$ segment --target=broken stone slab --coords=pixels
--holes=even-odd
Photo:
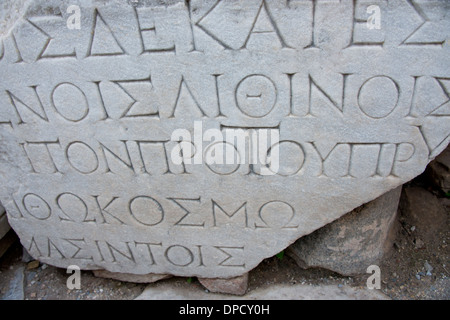
[[[347,286],[327,285],[320,286],[304,285],[293,285],[281,284],[258,288],[249,292],[245,295],[241,296],[213,293],[207,293],[199,287],[188,285],[181,286],[168,282],[157,285],[150,285],[134,300],[390,300],[390,298],[378,290],[370,290],[366,288],[355,288]]]
[[[379,264],[385,254],[390,251],[395,236],[394,229],[402,186],[356,209],[337,220],[302,238],[288,248],[287,252],[297,263],[301,268],[321,267],[345,275],[365,274],[369,266]]]
[[[450,192],[450,148],[447,148],[434,160],[429,164],[425,172],[431,181],[441,190],[445,193]]]
[[[138,275],[134,274],[118,273],[110,272],[106,270],[93,270],[93,274],[97,277],[111,279],[120,281],[124,282],[141,283],[152,283],[172,277],[171,275],[156,274]]]
[[[83,269],[138,274],[167,274],[205,278],[233,278],[249,272],[264,259],[275,255],[292,243],[417,176],[447,145],[450,138],[449,101],[450,78],[448,5],[443,1],[415,3],[397,0],[380,2],[374,13],[371,1],[294,1],[240,0],[142,1],[96,0],[79,2],[78,7],[70,0],[27,0],[0,39],[0,200],[7,210],[9,223],[19,236],[23,245],[35,259],[61,268],[76,265]]]
[[[198,281],[207,289],[211,292],[216,293],[220,293],[236,295],[243,295],[247,292],[248,286],[248,273],[244,274],[244,275],[229,279],[220,279],[202,278],[198,278]]]

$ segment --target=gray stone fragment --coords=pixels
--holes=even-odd
[[[234,278],[226,279],[218,279],[202,278],[198,278],[199,282],[207,289],[211,292],[216,293],[222,293],[236,295],[243,295],[247,292],[248,286],[248,273]]]
[[[425,261],[424,266],[426,270],[428,276],[428,273],[430,273],[430,276],[432,271],[433,271],[433,267],[427,262],[429,261]]]
[[[344,275],[361,274],[366,273],[367,268],[371,265],[378,264],[391,247],[394,238],[393,229],[402,187],[389,192],[373,201],[354,210],[343,217],[309,235],[302,238],[288,248],[287,252],[302,268],[321,267],[334,271]]]

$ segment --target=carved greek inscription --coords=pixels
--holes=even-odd
[[[155,22],[151,20],[151,11],[147,9],[138,8],[134,8],[135,15],[138,26],[139,36],[141,47],[142,49],[141,54],[150,53],[175,53],[176,51],[175,44],[171,43],[158,37],[158,33]],[[151,43],[160,43],[163,42],[163,44],[156,45]]]
[[[138,102],[131,92],[143,93],[141,91],[152,90],[151,78],[149,77],[148,79],[136,80],[132,80],[112,81],[132,100],[130,103],[122,114],[120,118],[136,118],[138,117],[159,118],[159,110],[154,111],[150,111],[143,113],[136,112],[135,110],[143,107],[138,105],[143,102]],[[147,87],[150,85],[150,88]]]
[[[154,226],[158,224],[163,221],[165,214],[163,208],[159,202],[153,198],[148,196],[139,196],[130,200],[129,205],[129,210],[133,218],[141,224],[148,226]]]
[[[41,100],[38,94],[37,90],[37,86],[31,86],[29,87],[34,93],[35,100],[31,102],[24,102],[10,91],[6,90],[6,92],[9,97],[10,101],[19,120],[18,124],[22,124],[26,123],[23,118],[24,116],[26,120],[31,122],[34,117],[31,117],[32,114],[42,120],[47,122],[49,121]]]
[[[80,239],[68,239],[62,238],[61,240],[66,243],[68,243],[74,247],[76,249],[74,253],[68,256],[68,258],[73,259],[86,260],[91,261],[93,260],[93,256],[88,253],[86,249],[86,241],[84,238]]]
[[[11,41],[13,45],[16,58],[15,62],[16,64],[24,62],[24,61],[17,43],[16,37],[13,32],[11,35]]]
[[[263,225],[257,225],[255,222],[255,228],[273,228],[290,229],[294,229],[298,228],[298,225],[292,225],[292,221],[295,217],[295,209],[289,204],[285,202],[281,201],[271,201],[264,204],[259,210],[258,214],[260,219],[263,223]]]
[[[81,121],[86,118],[88,114],[90,109],[87,98],[85,94],[80,88],[73,84],[69,83],[61,83],[55,87],[51,95],[52,100],[52,104],[58,114],[68,121],[73,122],[77,122]]]
[[[384,150],[390,149],[389,145],[403,146],[412,144],[408,142],[402,143],[357,143],[337,142],[327,150],[318,148],[315,142],[298,142],[294,140],[283,140],[259,143],[259,150],[250,150],[249,146],[256,143],[252,140],[253,132],[264,128],[240,128],[241,135],[249,138],[242,141],[233,139],[229,141],[211,143],[205,150],[205,155],[209,157],[214,152],[221,150],[221,154],[225,154],[234,161],[228,164],[227,162],[205,163],[204,167],[209,172],[217,175],[226,176],[236,174],[243,175],[254,174],[261,175],[261,168],[265,167],[276,175],[285,177],[289,177],[302,174],[310,169],[311,164],[306,161],[309,157],[319,156],[322,168],[322,175],[330,177],[340,177],[351,176],[351,166],[360,166],[369,172],[368,165],[364,161],[369,161],[372,167],[378,171],[386,172],[386,168],[380,168],[388,163],[402,165],[390,152],[390,160],[384,158],[389,156]],[[87,176],[94,174],[147,175],[156,176],[189,174],[184,164],[178,165],[171,161],[168,141],[129,141],[121,140],[114,144],[107,144],[99,141],[94,145],[85,143],[81,141],[73,141],[64,145],[58,140],[54,141],[25,141],[20,146],[30,165],[30,172],[36,174],[49,174],[73,172]],[[269,164],[276,148],[279,159],[276,167],[272,168]],[[359,156],[359,150],[364,147],[368,153],[363,160]],[[424,125],[419,128],[426,137],[431,129]],[[436,148],[436,138],[432,141],[426,141],[427,145]],[[439,143],[445,140],[445,136],[440,138]],[[263,163],[251,162],[257,159]],[[245,166],[245,170],[240,170],[240,166]],[[366,176],[372,177],[375,172]],[[313,149],[304,147],[311,145]],[[362,178],[360,174],[354,177]]]
[[[360,1],[356,0],[351,0],[353,1],[352,12],[353,22],[351,30],[351,36],[350,41],[348,47],[378,48],[383,47],[384,43],[384,39],[376,40],[365,41],[361,40],[357,40],[358,31],[362,30],[367,29],[367,19],[361,18],[363,17],[358,16],[357,11]]]
[[[53,29],[60,28],[64,28],[65,22],[61,14],[53,16],[48,16],[34,17],[27,19],[27,22],[35,28],[41,35],[45,37],[45,41],[41,51],[40,52],[37,57],[36,60],[56,58],[76,58],[76,52],[74,47],[70,48],[70,45],[67,52],[60,52],[62,46],[59,44],[58,46],[58,41],[50,33],[50,31],[46,31],[46,27]]]
[[[445,39],[437,40],[427,40],[421,39],[420,35],[421,31],[426,28],[432,26],[438,19],[442,19],[440,11],[434,12],[431,10],[427,9],[427,4],[416,0],[405,0],[415,12],[418,17],[420,18],[421,22],[417,28],[410,34],[409,34],[407,38],[402,41],[401,45],[410,46],[436,46],[441,47],[445,44]]]
[[[179,109],[183,108],[185,114],[187,109],[192,112],[196,112],[200,116],[205,117],[207,116],[205,112],[202,108],[197,100],[194,96],[191,90],[185,81],[183,77],[181,79],[172,114],[171,114],[170,118],[174,118],[178,114],[179,116]],[[194,106],[192,107],[189,106]]]
[[[244,247],[239,247],[219,246],[215,246],[216,249],[223,253],[226,257],[221,261],[220,260],[219,266],[245,268],[245,262],[243,262],[243,257],[239,258],[241,259],[235,257],[234,255],[240,254],[244,251]]]
[[[78,195],[72,192],[64,192],[53,197],[42,197],[33,193],[25,194],[21,199],[21,204],[27,217],[44,221],[56,220],[63,223],[86,224],[90,225],[94,224],[98,226],[107,225],[119,226],[124,225],[152,228],[169,225],[179,228],[198,228],[203,229],[212,227],[219,228],[229,224],[239,228],[247,229],[270,228],[297,228],[293,221],[296,216],[296,212],[290,203],[276,200],[257,202],[242,201],[236,205],[216,199],[188,198],[156,198],[149,195],[142,195],[132,196],[128,198],[116,196],[110,197],[98,195]],[[19,207],[18,212],[23,216]]]
[[[108,202],[101,202],[107,204],[101,204],[100,202],[99,195],[94,195],[91,197],[93,197],[97,206],[97,210],[99,215],[96,215],[92,221],[98,222],[102,224],[121,224],[119,225],[125,224],[122,220],[118,218],[116,213],[113,214],[109,208],[109,207],[113,205],[116,200],[120,198],[116,196],[115,196],[111,198]]]
[[[205,227],[205,221],[200,222],[194,222],[193,217],[192,219],[191,215],[197,216],[199,215],[194,213],[196,212],[192,212],[188,209],[181,203],[189,203],[194,202],[194,204],[201,203],[201,197],[194,199],[172,198],[168,198],[168,200],[170,200],[175,203],[178,207],[182,209],[185,213],[174,225],[182,227]]]
[[[199,29],[202,31],[223,48],[230,50],[240,50],[247,49],[251,44],[254,37],[263,36],[269,36],[272,41],[278,41],[280,48],[292,48],[286,41],[284,36],[281,32],[276,20],[271,12],[269,4],[266,0],[262,0],[256,9],[250,28],[243,33],[239,34],[239,40],[233,39],[228,39],[227,35],[224,35],[217,31],[216,27],[213,23],[213,21],[228,19],[226,15],[220,15],[221,7],[227,7],[229,3],[218,0],[211,7],[204,15],[193,24],[193,33],[194,40],[193,42],[194,50],[196,50],[195,39],[195,29]],[[189,6],[189,11],[191,11]]]
[[[66,238],[58,238],[41,235],[36,235],[26,240],[28,251],[39,258],[51,258],[61,260],[79,260],[89,261],[95,263],[107,263],[138,266],[139,265],[145,265],[156,267],[164,264],[168,264],[179,268],[194,267],[213,267],[236,268],[245,268],[244,255],[245,247],[241,246],[232,246],[193,244],[173,244],[158,242],[118,241],[117,240],[111,241],[83,238],[76,239]]]
[[[52,211],[48,203],[43,199],[39,196],[35,194],[29,193],[24,196],[22,200],[22,204],[26,212],[33,217],[39,220],[44,220],[48,219],[51,215]]]
[[[223,209],[220,205],[213,200],[212,201],[213,222],[213,226],[216,227],[220,222],[224,220],[221,215],[220,217],[218,213],[221,213],[227,217],[229,221],[232,218],[240,212],[242,212],[245,227],[247,228],[249,226],[248,223],[248,219],[247,206],[246,208],[247,202],[245,202],[241,205],[233,212],[228,212]]]
[[[98,9],[94,9],[94,21],[92,25],[91,37],[88,48],[87,57],[94,56],[114,56],[127,54],[125,50],[119,42],[117,38],[113,32],[111,28],[100,13]]]
[[[332,177],[350,177],[357,178],[381,176],[386,177],[390,175],[395,175],[394,170],[395,166],[407,161],[413,157],[415,151],[414,146],[410,143],[400,143],[396,144],[386,143],[369,143],[365,144],[351,143],[339,143],[335,145],[326,153],[321,153],[313,143],[314,147],[321,159],[322,165],[322,171],[321,176]]]
[[[82,32],[84,37],[76,37],[74,31],[66,28],[66,18],[58,8],[52,15],[32,16],[25,19],[24,32],[10,34],[11,45],[7,48],[15,53],[14,63],[29,63],[51,59],[83,59],[91,57],[105,58],[127,55],[172,54],[185,49],[184,45],[176,46],[173,34],[185,29],[190,31],[185,35],[191,38],[188,53],[206,53],[203,48],[239,51],[248,50],[265,50],[265,44],[269,43],[278,49],[288,49],[303,50],[322,48],[323,39],[318,37],[327,21],[323,21],[322,11],[328,7],[334,7],[337,13],[341,7],[349,7],[345,16],[350,16],[349,23],[339,25],[350,35],[346,48],[384,48],[387,35],[398,31],[395,25],[382,23],[382,29],[372,33],[367,27],[370,16],[365,9],[374,5],[382,7],[379,14],[384,17],[388,8],[385,2],[354,0],[350,2],[307,0],[303,1],[289,0],[285,5],[265,0],[249,2],[246,15],[240,16],[233,16],[237,3],[217,0],[208,2],[192,1],[184,1],[186,16],[179,20],[177,25],[173,23],[171,13],[181,8],[171,8],[161,11],[149,7],[131,6],[122,9],[133,28],[134,32],[127,34],[133,41],[124,41],[125,31],[115,27],[110,12],[101,8],[91,8],[83,10],[83,14],[92,18],[91,22],[83,21],[88,26],[77,30],[79,36]],[[410,47],[418,46],[443,48],[446,40],[446,34],[439,25],[440,21],[445,20],[445,10],[432,10],[436,3],[428,3],[416,0],[405,0],[406,5],[403,9],[405,24],[414,26],[406,34],[398,45]],[[310,25],[302,30],[309,40],[306,45],[294,44],[284,26],[284,19],[290,19],[293,26],[300,19]],[[33,52],[27,48],[29,40],[23,35],[27,33],[33,34]],[[7,49],[2,41],[0,53],[0,61],[5,57]],[[225,32],[222,26],[227,26],[231,32]],[[302,17],[295,11],[301,7]],[[210,8],[198,10],[202,5]],[[76,43],[77,39],[86,43]],[[24,59],[21,51],[26,51]]]
[[[56,199],[56,203],[58,207],[62,213],[59,218],[63,221],[81,222],[85,222],[88,214],[88,208],[85,202],[78,196],[72,193],[66,192],[68,193],[63,193],[58,195]]]
[[[362,112],[369,117],[376,119],[387,117],[394,111],[398,104],[400,93],[400,88],[397,82],[390,77],[382,76],[375,76],[365,81],[358,91],[358,105]],[[380,92],[378,99],[375,96],[376,92]]]
[[[234,89],[234,102],[236,110],[249,118],[260,119],[269,119],[275,112],[288,108],[287,117],[322,117],[333,110],[343,118],[346,102],[355,99],[362,115],[374,119],[388,118],[398,108],[402,93],[412,91],[409,116],[415,116],[418,108],[423,108],[422,102],[431,99],[435,101],[441,96],[445,99],[428,112],[434,115],[445,115],[444,111],[449,98],[448,77],[436,77],[412,76],[414,82],[410,84],[385,75],[368,76],[355,80],[358,75],[350,73],[331,74],[338,88],[326,84],[321,78],[309,73],[304,74],[298,73],[285,73],[287,81],[274,80],[265,74],[250,74],[226,87],[218,81],[229,74],[212,74],[210,91],[202,96],[194,92],[192,82],[188,82],[183,75],[177,80],[172,81],[177,96],[169,99],[154,85],[151,77],[137,79],[102,81],[96,81],[80,84],[65,82],[58,83],[50,90],[46,90],[40,86],[31,86],[20,89],[6,89],[4,97],[15,115],[14,119],[4,119],[1,123],[15,125],[38,124],[51,123],[49,116],[56,116],[70,123],[79,123],[89,120],[101,121],[127,119],[130,121],[144,119],[151,120],[182,119],[187,116],[222,121],[221,117],[229,118],[224,111],[221,94]],[[300,113],[294,105],[298,99],[303,100],[308,106],[301,106],[305,113]],[[216,106],[206,106],[201,101],[210,99]],[[50,105],[46,104],[48,95],[50,95]],[[418,114],[425,117],[429,114]],[[438,94],[433,97],[432,92]],[[160,103],[165,100],[165,104]]]
[[[448,6],[441,1],[294,0],[282,1],[253,0],[243,1],[198,0],[145,3],[141,1],[120,4],[116,1],[81,5],[80,29],[67,27],[67,0],[58,4],[35,0],[0,41],[0,101],[0,174],[6,181],[0,193],[12,226],[18,231],[25,247],[42,262],[59,265],[76,264],[86,268],[103,268],[115,272],[173,274],[186,276],[233,277],[248,271],[264,258],[280,251],[294,241],[391,188],[418,175],[428,161],[441,152],[450,139],[450,80],[445,52],[448,38],[446,12]]]
[[[342,74],[342,95],[339,97],[341,101],[337,101],[330,96],[312,77],[313,76],[309,75],[309,105],[308,112],[306,116],[310,115],[315,116],[312,112],[312,100],[314,99],[315,93],[319,95],[324,99],[331,103],[331,105],[337,109],[342,114],[344,107],[344,102],[346,86],[346,82],[347,78],[351,74]]]

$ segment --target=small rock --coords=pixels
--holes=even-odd
[[[422,279],[421,278],[419,274],[416,274],[417,281],[418,280]]]
[[[416,249],[420,249],[424,248],[425,243],[422,240],[418,238],[419,239],[415,239],[415,247]]]
[[[321,267],[345,275],[365,274],[368,266],[378,264],[384,255],[392,245],[394,237],[396,216],[401,192],[401,186],[364,205],[348,213],[339,219],[309,235],[303,237],[298,240],[286,250],[286,254],[292,257],[300,268],[306,268]]]
[[[36,298],[36,293],[34,292],[30,294],[31,299],[32,298]]]
[[[42,270],[44,270],[49,266],[47,264],[43,264],[41,267]]]
[[[29,270],[34,269],[39,267],[39,261],[37,260],[36,260],[29,262],[27,265],[27,270]]]
[[[429,271],[431,273],[433,271],[433,267],[427,262],[429,261],[425,261],[424,266],[428,274]]]
[[[198,278],[199,282],[208,290],[215,293],[223,293],[237,295],[243,295],[247,292],[248,286],[248,273],[245,273],[244,275],[229,279],[218,279]]]
[[[413,226],[409,229],[413,232],[414,232],[416,228],[417,227]]]

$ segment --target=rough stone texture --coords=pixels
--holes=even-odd
[[[157,286],[149,285],[140,296],[134,300],[390,300],[390,298],[382,293],[378,290],[371,290],[363,288],[354,288],[346,286],[341,287],[329,285],[320,286],[298,285],[278,285],[255,289],[243,296],[238,296],[222,294],[207,293],[203,290],[197,287],[189,286],[181,287],[172,285],[168,282]]]
[[[431,193],[424,189],[417,187],[405,187],[400,201],[400,209],[403,215],[407,215],[410,224],[415,228],[420,230],[421,237],[420,241],[425,241],[425,243],[429,242],[434,236],[436,234],[443,230],[447,226],[446,221],[448,214],[441,201]],[[420,244],[416,243],[417,248],[421,248],[424,244],[424,243]],[[434,226],[431,229],[430,226]]]
[[[438,187],[444,192],[446,193],[450,192],[450,148],[447,147],[438,157],[429,164],[427,168],[426,173],[433,183]]]
[[[0,35],[4,35],[8,33],[13,25],[22,15],[25,8],[25,4],[27,0],[2,0],[0,3]]]
[[[74,264],[86,269],[138,274],[167,274],[213,278],[230,278],[245,274],[265,258],[273,256],[297,240],[422,173],[428,163],[447,147],[450,131],[449,108],[450,70],[448,1],[380,1],[381,29],[369,29],[364,20],[378,21],[367,10],[372,1],[283,1],[241,0],[143,1],[101,0],[81,1],[80,30],[67,28],[67,21],[76,22],[76,11],[66,12],[73,1],[28,1],[22,17],[0,42],[0,200],[7,210],[10,223],[31,255],[43,262],[63,268]],[[269,129],[280,134],[280,141],[248,151],[231,141],[222,143],[219,135],[240,128],[251,137],[252,145]],[[226,146],[229,155],[236,155],[243,163],[224,164],[204,162]],[[194,135],[193,154],[179,136],[170,141],[177,128]],[[258,163],[248,161],[249,155],[260,155]],[[203,164],[188,163],[193,158]],[[280,151],[278,169],[276,151]]]
[[[400,187],[354,210],[343,217],[305,237],[299,239],[296,243],[289,247],[287,253],[296,260],[299,266],[303,268],[316,267],[322,267],[345,275],[364,274],[369,266],[378,264],[384,255],[391,248],[394,237],[393,227],[396,219],[398,206],[402,188]]]
[[[248,286],[248,273],[244,274],[244,275],[229,279],[220,279],[202,278],[198,278],[199,282],[207,289],[211,292],[218,293],[222,293],[236,295],[243,295],[247,292]]]
[[[171,277],[171,275],[152,274],[142,275],[119,273],[110,272],[105,270],[94,270],[93,273],[97,277],[112,279],[125,282],[142,283],[153,283],[162,280],[167,279]]]

